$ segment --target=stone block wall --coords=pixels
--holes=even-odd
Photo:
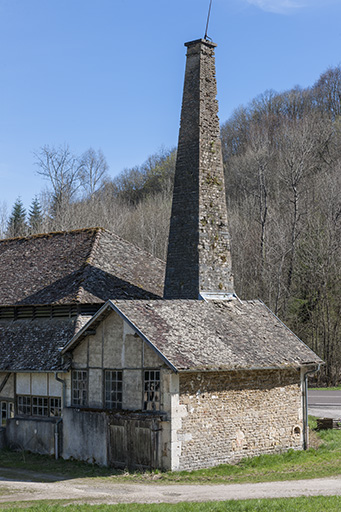
[[[197,40],[185,44],[188,47],[179,136],[167,259],[164,295],[166,299],[187,298],[197,299],[201,292],[223,293],[233,293],[233,279],[231,267],[230,242],[228,230],[224,177],[219,125],[214,51],[216,45],[209,41]]]
[[[177,433],[177,440],[179,447],[179,456],[177,466],[171,469],[186,470],[213,466],[218,464],[236,462],[245,457],[268,453],[282,452],[290,448],[302,449],[303,438],[302,407],[300,374],[299,370],[213,372],[180,374],[179,406],[181,410],[181,419]]]

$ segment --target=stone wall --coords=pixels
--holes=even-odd
[[[180,374],[177,441],[179,446],[178,466],[171,468],[182,470],[209,467],[223,463],[236,462],[246,456],[254,456],[264,453],[274,453],[284,451],[290,448],[302,450],[302,406],[300,372],[295,370],[279,370],[267,371],[254,371],[195,373]],[[171,419],[176,421],[176,414]]]

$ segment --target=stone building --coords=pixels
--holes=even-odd
[[[307,446],[306,405],[306,375],[317,370],[322,361],[302,342],[260,301],[241,301],[234,292],[219,127],[214,58],[215,44],[205,40],[187,42],[187,59],[167,263],[163,263],[116,236],[98,228],[0,241],[0,272],[2,283],[0,290],[0,392],[2,418],[8,444],[42,453],[123,467],[153,467],[176,470],[207,467],[263,453],[276,453],[290,448],[301,449]]]

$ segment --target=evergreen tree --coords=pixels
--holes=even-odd
[[[26,211],[20,198],[18,198],[15,203],[13,207],[12,212],[9,218],[7,232],[7,237],[15,237],[24,236],[27,234]]]
[[[31,204],[28,216],[29,229],[31,233],[37,233],[42,231],[43,216],[42,213],[41,207],[38,199],[35,197]]]

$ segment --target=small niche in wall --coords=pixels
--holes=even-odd
[[[301,434],[301,427],[297,425],[293,427],[293,435],[298,436],[302,435]]]

